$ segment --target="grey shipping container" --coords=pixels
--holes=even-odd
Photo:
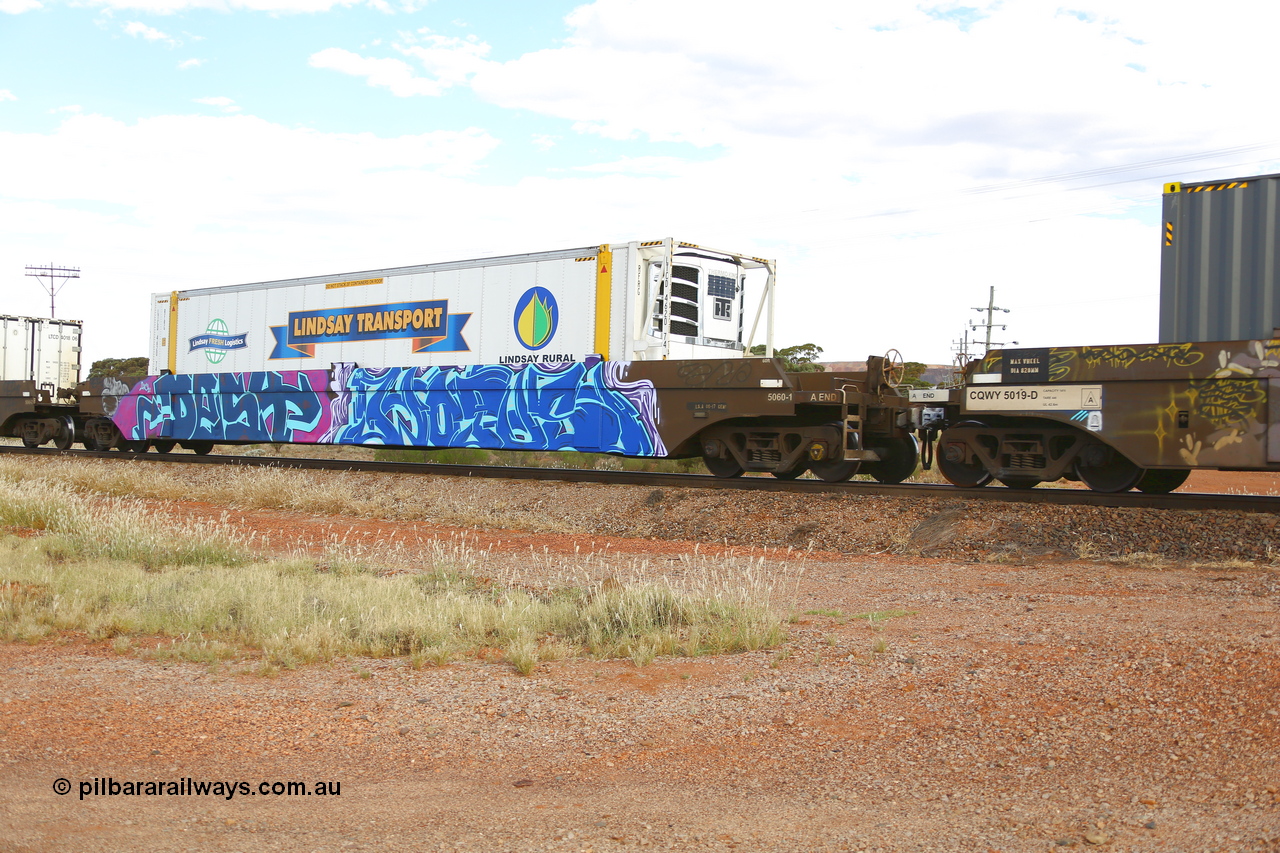
[[[82,323],[78,321],[0,315],[0,381],[19,381],[32,382],[37,387],[48,392],[51,398],[71,397],[79,379]]]
[[[1280,324],[1280,264],[1276,254],[1280,225],[1280,174],[1265,175],[1199,183],[1169,183],[1164,188],[1159,336],[1161,343],[1268,339]]]

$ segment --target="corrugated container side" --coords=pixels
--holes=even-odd
[[[1270,337],[1273,329],[1280,325],[1280,274],[1276,254],[1280,233],[1280,174],[1194,184],[1168,184],[1163,199],[1160,320],[1160,342],[1258,339]]]
[[[80,369],[81,321],[5,316],[0,316],[0,380],[33,382],[39,386],[54,389],[71,389],[78,383]]]

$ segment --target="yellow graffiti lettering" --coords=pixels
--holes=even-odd
[[[1205,354],[1190,343],[1155,345],[1140,347],[1125,346],[1085,347],[1081,349],[1081,357],[1088,366],[1108,366],[1126,368],[1135,363],[1155,363],[1162,362],[1165,366],[1188,367],[1197,364],[1203,360]]]
[[[1061,381],[1070,375],[1076,355],[1074,350],[1066,349],[1060,350],[1056,349],[1051,351],[1048,374],[1050,381]]]
[[[1259,382],[1242,380],[1195,381],[1190,384],[1196,395],[1194,405],[1199,416],[1220,428],[1225,428],[1238,425],[1256,416],[1258,406],[1266,401],[1266,393]]]

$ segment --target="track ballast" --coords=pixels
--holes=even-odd
[[[1012,489],[999,486],[972,488],[926,484],[883,484],[873,481],[853,481],[834,483],[802,479],[786,481],[768,477],[719,478],[707,475],[473,465],[249,456],[105,452],[0,446],[0,453],[8,454],[203,465],[222,465],[454,477],[649,486],[667,488],[750,490],[807,494],[856,494],[908,498],[965,499],[1007,502],[1203,511],[1210,510],[1280,514],[1280,497],[1192,493],[1150,494],[1138,492],[1102,493],[1079,489],[1050,488]]]

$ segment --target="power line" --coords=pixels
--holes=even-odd
[[[80,278],[80,268],[56,267],[50,264],[44,267],[27,265],[25,275],[29,277],[35,277],[49,294],[50,298],[50,319],[55,318],[55,296],[64,287],[68,280]],[[47,277],[49,280],[47,285],[44,280]]]

